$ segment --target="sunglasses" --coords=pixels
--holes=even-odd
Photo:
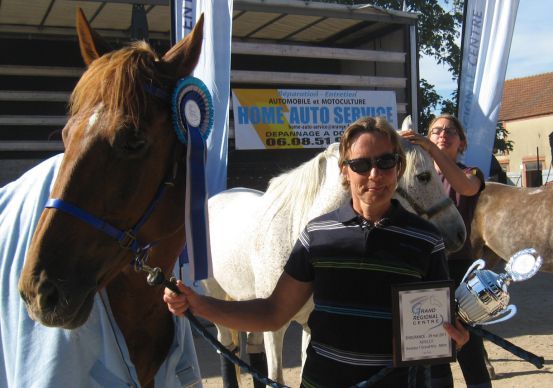
[[[374,166],[380,170],[387,170],[395,167],[399,160],[399,155],[396,153],[388,153],[372,159],[366,158],[360,158],[348,160],[344,161],[353,171],[360,174],[370,171]]]

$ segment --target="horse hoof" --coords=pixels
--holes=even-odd
[[[493,367],[492,368],[491,366],[487,368],[488,372],[489,375],[491,380],[496,380],[497,378],[497,376]]]

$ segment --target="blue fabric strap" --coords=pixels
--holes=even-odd
[[[87,223],[97,229],[104,232],[118,241],[124,238],[125,232],[94,216],[72,204],[59,199],[54,199],[50,198],[45,204],[45,208],[54,208],[65,212]]]
[[[209,265],[211,261],[209,243],[209,236],[207,218],[207,191],[205,174],[206,152],[206,145],[201,133],[200,128],[193,127],[187,124],[188,142],[188,148],[187,153],[188,157],[187,170],[186,203],[187,215],[186,220],[187,252],[189,260],[191,260],[191,271],[194,281],[208,278],[211,272]]]
[[[150,216],[166,190],[166,180],[162,183],[150,205],[140,219],[132,229],[128,230],[122,230],[96,217],[82,209],[70,203],[63,200],[50,198],[45,204],[45,208],[55,208],[73,216],[85,222],[98,230],[103,232],[118,241],[119,245],[124,248],[128,249],[137,254],[149,249],[154,243],[141,245],[138,241],[136,236],[140,228],[143,226]]]

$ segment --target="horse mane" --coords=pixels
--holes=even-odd
[[[161,84],[156,73],[156,64],[158,57],[145,41],[137,41],[124,48],[105,54],[92,62],[77,84],[71,96],[70,105],[70,115],[90,115],[100,106],[107,120],[106,130],[116,129],[125,123],[132,124],[137,128],[141,115],[145,110],[148,97],[144,89],[145,84]]]
[[[337,151],[338,143],[333,143],[325,150],[314,157],[297,167],[271,179],[267,191],[263,196],[267,207],[264,217],[266,222],[270,222],[278,212],[285,209],[291,226],[306,225],[309,211],[323,184],[325,177],[326,163],[329,156]]]
[[[411,187],[415,185],[416,173],[414,170],[415,166],[423,166],[424,171],[428,171],[432,174],[436,174],[432,160],[428,153],[419,146],[411,143],[401,138],[401,145],[405,152],[406,158],[406,168],[402,177],[405,187]]]

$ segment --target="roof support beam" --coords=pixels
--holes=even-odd
[[[405,88],[407,83],[407,78],[348,75],[322,74],[308,73],[293,73],[275,72],[255,71],[233,70],[231,73],[231,82],[241,84],[265,84],[288,85],[315,85],[320,84],[323,79],[325,86],[331,86],[350,87],[358,89],[361,88],[379,88],[396,89]]]
[[[330,48],[309,46],[280,44],[258,43],[249,43],[236,40],[232,42],[232,54],[256,55],[307,58],[332,59],[378,62],[405,63],[406,54],[403,52],[393,52],[370,50],[352,49]]]

